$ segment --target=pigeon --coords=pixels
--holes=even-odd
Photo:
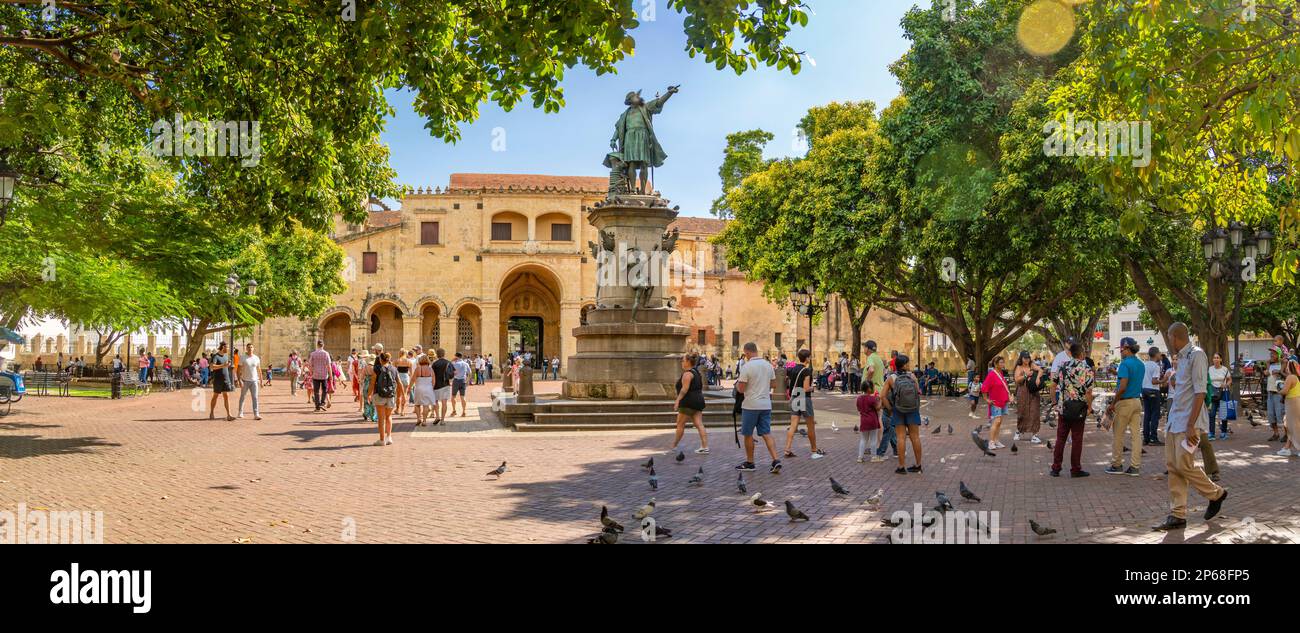
[[[688,484],[700,486],[703,484],[704,476],[704,470],[701,465],[698,472],[688,480]]]
[[[942,432],[943,428],[940,426],[936,426],[936,427],[932,432],[932,434],[938,434]]]
[[[738,491],[743,494],[747,494],[747,485],[743,475],[743,473],[738,474],[737,485]]]
[[[809,519],[805,513],[795,507],[791,501],[787,500],[785,502],[786,512],[792,522],[799,520],[808,521]]]
[[[831,423],[831,430],[834,432],[838,432],[839,428],[833,420]]]
[[[988,442],[978,434],[978,431],[972,431],[971,437],[976,446],[982,450],[985,455],[996,457],[996,454],[990,451],[988,447]]]
[[[656,538],[672,538],[672,531],[657,524],[655,526],[655,534]]]
[[[658,487],[658,478],[656,473],[653,467],[650,470],[649,483],[652,489],[657,491]]]
[[[931,422],[931,418],[928,416],[923,416],[922,420],[924,426],[929,426]]]
[[[807,430],[802,428],[798,430],[798,434],[803,438],[807,438],[808,436]]]
[[[893,520],[889,518],[881,518],[881,525],[886,527],[895,528],[902,526],[903,520]]]
[[[643,470],[653,470],[654,466],[654,459],[652,455],[646,463],[642,465]]]
[[[959,491],[961,496],[965,499],[976,502],[981,502],[980,498],[964,484],[964,481],[959,481]]]
[[[620,533],[624,531],[624,527],[609,517],[607,507],[602,505],[600,520],[603,526],[606,528],[612,529]]]
[[[606,528],[598,535],[587,540],[587,544],[617,544],[619,537],[619,533],[611,528]]]
[[[1017,444],[1013,440],[1013,444],[1010,449],[1010,452],[1014,453],[1018,453],[1018,448]]]
[[[953,435],[954,433],[954,428],[951,424],[947,424],[947,431],[949,435]]]
[[[680,464],[680,463],[684,462],[685,458],[685,453],[681,451],[680,450],[675,458],[675,461]]]
[[[866,503],[873,505],[878,505],[881,503],[883,496],[883,489],[878,489],[875,494],[867,498]]]
[[[501,465],[495,469],[489,472],[484,476],[495,476],[498,478],[507,471],[507,462],[503,461]]]
[[[1050,440],[1046,440],[1045,445],[1046,449],[1050,449],[1049,450],[1053,448],[1052,441]]]
[[[830,481],[833,492],[840,495],[846,495],[850,494],[850,491],[846,489],[838,482],[832,477],[829,477],[829,481]]]
[[[635,519],[639,521],[649,516],[654,512],[656,503],[653,497],[646,505],[641,508],[633,515]]]
[[[1045,536],[1057,533],[1056,529],[1041,526],[1036,522],[1030,518],[1029,522],[1031,529],[1039,536]]]
[[[946,494],[941,491],[937,491],[935,494],[938,501],[938,506],[935,508],[944,511],[953,510],[954,508],[953,504]]]

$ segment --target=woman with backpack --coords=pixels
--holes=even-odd
[[[374,371],[375,377],[371,384],[368,394],[377,412],[377,420],[380,438],[373,444],[377,446],[391,445],[393,441],[391,436],[392,430],[392,413],[396,406],[400,391],[398,370],[391,364],[391,356],[389,352],[381,352],[379,359],[379,369]]]
[[[895,373],[886,380],[882,393],[883,406],[889,410],[894,425],[898,447],[898,467],[895,474],[922,473],[922,448],[920,442],[920,428],[922,421],[919,413],[921,396],[920,386],[916,376],[906,368],[910,360],[905,354],[898,354],[894,359]],[[905,467],[906,455],[906,441],[910,438],[913,448],[915,464],[910,467]]]
[[[988,374],[982,384],[982,391],[989,401],[989,419],[991,423],[988,445],[990,450],[1005,448],[998,440],[1003,419],[1007,413],[1011,398],[1010,392],[1003,375],[1004,357],[998,356],[991,362]]]
[[[684,354],[681,359],[681,367],[683,371],[676,384],[677,396],[673,406],[677,412],[675,437],[669,452],[674,453],[678,452],[678,446],[684,435],[685,425],[688,420],[692,421],[700,437],[700,447],[694,451],[698,454],[709,454],[708,436],[703,423],[703,412],[705,408],[705,401],[703,395],[704,381],[699,367],[700,359],[697,354]]]
[[[810,459],[817,460],[825,457],[825,452],[817,447],[814,412],[811,398],[814,390],[813,371],[811,365],[811,351],[802,348],[797,355],[799,363],[786,371],[790,387],[791,422],[788,428],[784,458],[797,457],[792,451],[793,440],[801,418],[805,423],[811,452]]]
[[[1042,368],[1034,364],[1031,354],[1022,350],[1014,374],[1014,381],[1017,387],[1016,399],[1017,403],[1017,428],[1012,441],[1020,440],[1022,434],[1031,434],[1030,441],[1034,444],[1042,443],[1038,433],[1041,426],[1041,411],[1039,394],[1043,387],[1044,379]]]

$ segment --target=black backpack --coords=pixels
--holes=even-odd
[[[387,367],[382,367],[376,376],[376,381],[375,385],[376,391],[376,395],[382,398],[390,398],[396,396],[396,385],[392,374],[394,370]]]

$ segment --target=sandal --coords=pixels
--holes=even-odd
[[[786,451],[784,454],[784,458],[793,458],[797,457],[797,455],[790,451]]]

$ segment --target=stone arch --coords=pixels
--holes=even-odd
[[[432,295],[427,295],[415,302],[416,311],[411,317],[420,319],[420,333],[419,344],[431,349],[435,349],[442,345],[440,321],[442,317],[454,314],[444,301]]]
[[[323,317],[318,326],[320,339],[324,342],[326,350],[335,358],[346,357],[351,347],[351,326],[354,319],[350,315],[350,311],[341,311],[335,310]]]
[[[372,302],[365,311],[364,321],[367,325],[367,347],[372,347],[377,344],[382,344],[385,351],[395,352],[403,347],[403,320],[411,317],[406,306],[394,300],[385,298]]]
[[[542,358],[558,357],[561,352],[561,307],[564,299],[562,279],[551,268],[540,263],[532,262],[515,266],[503,276],[499,288],[500,308],[498,338],[503,355],[521,350],[533,352],[534,367],[541,367]]]
[[[483,341],[482,322],[483,311],[480,305],[475,301],[464,300],[457,304],[454,314],[456,320],[455,341],[441,341],[442,347],[449,350],[449,356],[459,351],[466,356],[483,353]]]
[[[492,224],[503,223],[507,223],[511,225],[511,232],[510,241],[527,241],[529,238],[528,232],[531,221],[528,215],[520,211],[508,210],[501,210],[492,214],[489,221],[489,241],[493,241],[490,230]]]
[[[394,293],[376,293],[372,294],[368,294],[359,312],[368,318],[375,306],[385,302],[391,303],[400,309],[404,315],[411,313],[410,307],[402,300],[400,296]]]
[[[316,324],[318,328],[323,327],[326,321],[338,315],[342,314],[347,316],[349,321],[354,321],[358,319],[356,311],[347,306],[336,306],[325,311],[318,320]]]
[[[414,313],[422,313],[429,304],[436,304],[440,314],[450,314],[451,312],[446,302],[437,296],[432,294],[428,294],[421,297],[414,302],[415,308]]]

